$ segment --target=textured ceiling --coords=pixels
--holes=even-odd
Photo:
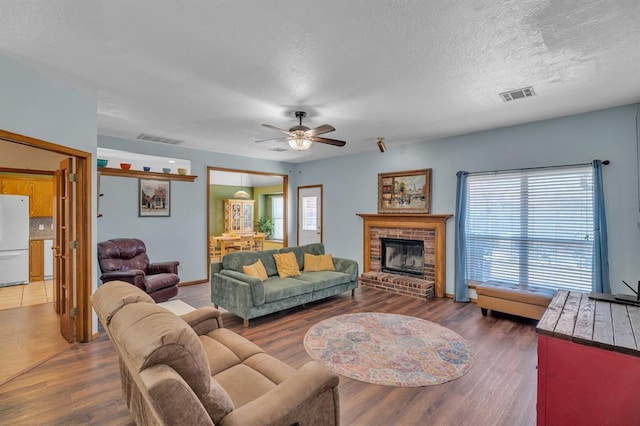
[[[0,0],[0,51],[98,99],[98,133],[131,139],[145,133],[187,141],[181,146],[282,161],[301,162],[376,149],[376,136],[385,136],[388,151],[399,145],[588,111],[640,101],[640,0],[457,0],[349,0],[216,1],[120,0],[98,1],[74,0]],[[279,137],[278,133],[259,125],[265,122],[284,129],[296,124],[295,109],[308,112],[303,124],[313,127],[329,122],[338,130],[324,136],[348,141],[342,149],[316,143],[306,152],[271,150],[278,147],[289,148],[285,141],[254,144],[255,140]],[[538,96],[504,103],[498,93],[532,85]]]

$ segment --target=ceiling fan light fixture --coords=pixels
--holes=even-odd
[[[310,148],[312,144],[312,141],[308,139],[302,138],[296,138],[292,139],[289,139],[288,142],[291,148],[298,151],[302,151],[306,150]]]

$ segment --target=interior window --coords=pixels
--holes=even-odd
[[[283,196],[279,195],[271,196],[271,204],[272,220],[274,224],[274,230],[271,237],[275,240],[283,240],[284,232],[284,207]]]

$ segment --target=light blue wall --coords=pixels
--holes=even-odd
[[[208,247],[207,228],[207,166],[292,175],[295,168],[291,164],[215,153],[147,142],[103,136],[98,136],[98,145],[102,148],[116,149],[131,152],[191,160],[191,174],[198,176],[194,182],[171,181],[171,216],[166,218],[154,217],[138,218],[138,179],[107,176],[101,177],[100,190],[104,195],[100,202],[100,212],[103,216],[98,220],[98,241],[120,237],[137,237],[145,242],[151,261],[176,260],[181,262],[180,281],[194,281],[208,279],[207,272],[208,263],[207,254]]]
[[[97,104],[96,100],[46,76],[0,53],[0,129],[27,136],[90,153],[95,156],[97,145]],[[96,234],[96,215],[92,213],[92,258],[95,258]],[[92,197],[92,212],[96,212],[96,198]],[[93,262],[93,276],[97,278],[97,263]],[[95,194],[95,167],[92,173],[93,190]],[[97,279],[92,282],[92,289],[97,289]],[[97,322],[94,316],[93,327],[97,332]]]
[[[324,242],[328,250],[336,255],[358,259],[362,267],[362,250],[363,238],[362,221],[355,213],[377,213],[377,173],[426,168],[433,168],[432,197],[432,214],[454,214],[456,187],[456,172],[463,169],[468,172],[582,163],[587,163],[594,159],[610,160],[611,164],[604,169],[612,292],[627,292],[621,280],[635,283],[640,277],[640,241],[638,205],[638,177],[635,121],[637,106],[632,105],[584,114],[403,146],[394,146],[393,140],[386,141],[387,149],[385,153],[375,152],[300,164],[297,185],[324,184]],[[454,275],[454,217],[447,224],[447,273],[446,292],[452,295]]]

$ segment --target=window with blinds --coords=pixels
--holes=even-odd
[[[493,280],[551,288],[558,288],[590,292],[592,287],[593,253],[593,170],[590,165],[471,174],[467,176],[466,235],[466,274],[467,282]]]

